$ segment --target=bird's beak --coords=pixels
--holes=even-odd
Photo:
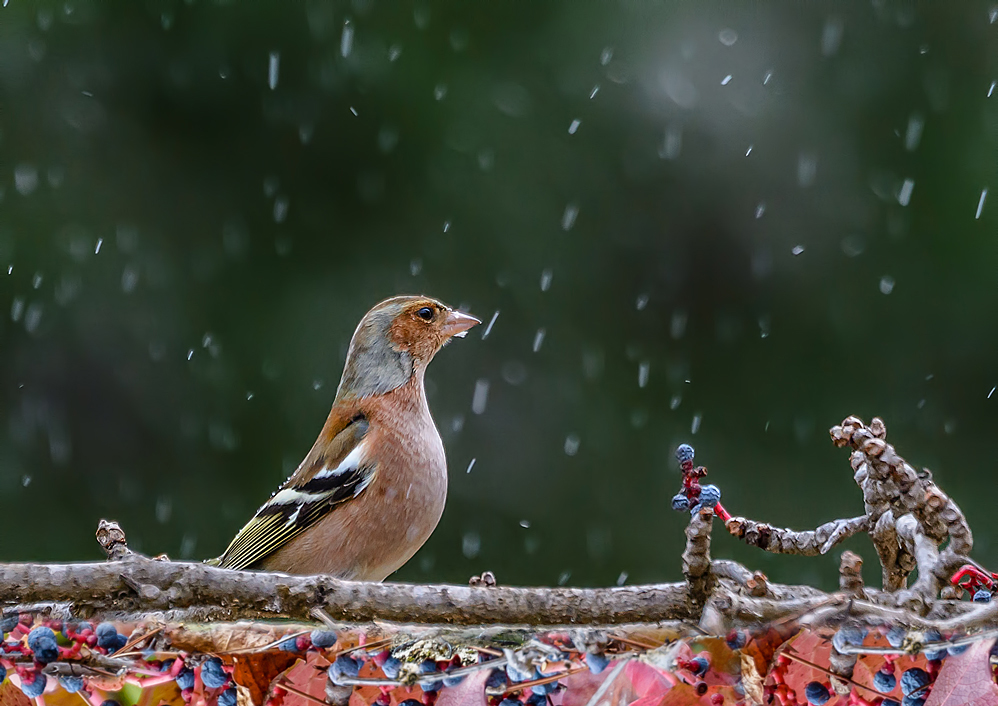
[[[444,321],[442,328],[443,333],[449,337],[464,337],[469,329],[482,322],[471,315],[458,311],[450,311]]]

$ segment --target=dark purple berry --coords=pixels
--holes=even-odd
[[[922,692],[917,693],[919,694],[907,695],[903,697],[901,706],[924,706],[927,696],[927,695]]]
[[[906,696],[921,689],[931,683],[931,676],[923,669],[916,667],[907,670],[902,674],[901,681],[901,687],[902,693]]]
[[[931,643],[943,641],[943,637],[938,630],[930,629],[925,632],[925,637],[926,643],[924,651],[927,660],[940,660],[946,657],[948,653],[945,648],[939,649],[931,649]]]
[[[709,662],[705,657],[698,656],[688,662],[687,667],[692,673],[698,677],[702,677],[707,671],[709,667]]]
[[[97,645],[102,648],[111,650],[116,649],[118,632],[114,624],[110,622],[102,622],[97,627],[95,632],[97,637]]]
[[[28,698],[36,698],[41,696],[47,685],[47,678],[45,674],[39,672],[34,675],[34,679],[30,682],[25,678],[21,678],[21,690]]]
[[[893,673],[889,673],[881,670],[875,673],[873,679],[873,683],[875,688],[882,693],[888,693],[894,690],[897,682],[896,678]]]
[[[681,464],[691,462],[693,461],[695,453],[693,447],[687,444],[681,444],[676,451],[676,458]]]
[[[684,493],[679,493],[673,497],[671,502],[672,506],[672,509],[676,511],[684,511],[690,508],[690,501]]]
[[[341,681],[345,679],[355,679],[359,674],[361,665],[360,661],[348,655],[340,655],[328,669],[328,675],[334,684],[341,685]]]
[[[419,666],[419,670],[421,674],[430,674],[438,671],[436,663],[432,660],[427,659],[421,662]],[[441,680],[435,680],[437,681],[423,682],[418,682],[422,690],[427,693],[439,691],[443,684]]]
[[[19,615],[16,613],[12,613],[3,616],[0,620],[0,632],[8,633],[16,627],[19,621]]]
[[[35,660],[43,664],[46,664],[57,660],[59,656],[58,647],[55,634],[53,630],[45,626],[37,626],[31,630],[28,636],[27,643],[33,654]]]
[[[506,671],[496,667],[489,675],[485,683],[485,688],[494,688],[505,687],[508,682]]]
[[[592,652],[587,652],[585,655],[585,661],[591,673],[598,674],[605,670],[610,661],[605,654]]]
[[[212,689],[220,688],[228,683],[229,679],[228,674],[224,671],[222,663],[218,657],[207,660],[201,667],[201,677],[202,681],[207,688]]]
[[[976,591],[973,595],[973,602],[990,602],[992,597],[991,591],[982,588]]]
[[[726,637],[726,642],[730,649],[734,650],[738,650],[744,647],[747,643],[747,632],[740,630],[731,630]]]
[[[84,686],[84,681],[82,677],[78,676],[67,675],[58,677],[58,682],[66,692],[71,694],[79,692]]]
[[[392,680],[396,680],[399,676],[402,665],[402,661],[390,655],[384,662],[381,667],[385,677]]]
[[[845,653],[847,646],[861,646],[867,633],[865,629],[854,627],[842,627],[833,636],[832,642],[835,649],[841,653]]]
[[[195,683],[195,675],[192,669],[185,667],[180,670],[175,679],[178,686],[181,690],[192,689]]]
[[[714,508],[720,501],[721,497],[721,492],[716,485],[708,484],[703,486],[702,484],[699,499],[699,503],[706,506]]]
[[[816,706],[823,706],[830,698],[830,694],[826,686],[820,682],[812,681],[805,686],[805,697],[809,704]]]
[[[327,630],[317,630],[310,633],[311,644],[318,648],[330,648],[337,642],[337,635],[335,631]]]
[[[235,688],[229,688],[221,693],[218,698],[218,706],[236,706],[237,702],[237,692]]]
[[[898,627],[892,627],[886,634],[886,638],[891,646],[896,649],[900,649],[907,635],[907,631],[905,629]]]

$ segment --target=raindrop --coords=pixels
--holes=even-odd
[[[581,121],[575,118],[571,123],[568,129],[569,134],[574,135],[577,131],[581,124]]]
[[[799,155],[797,172],[798,184],[802,188],[811,186],[815,181],[817,165],[817,160],[815,156],[811,154],[803,153]]]
[[[687,312],[683,310],[676,310],[673,314],[670,324],[670,334],[672,338],[677,340],[683,337],[686,329],[688,318]]]
[[[478,154],[478,162],[479,166],[482,171],[491,171],[494,165],[495,157],[494,151],[490,149],[482,149]]]
[[[718,37],[719,41],[724,45],[729,47],[734,45],[738,39],[738,35],[735,30],[728,28],[724,28],[719,32]]]
[[[397,146],[399,138],[399,132],[397,128],[390,126],[384,126],[379,132],[377,139],[378,146],[381,152],[386,153],[390,153]]]
[[[501,369],[501,375],[506,383],[516,386],[521,384],[527,379],[527,370],[525,366],[518,361],[513,360],[504,363]]]
[[[749,145],[746,151],[745,155],[746,157],[750,155],[752,153],[754,145]]]
[[[421,30],[425,30],[428,27],[430,19],[430,7],[422,6],[416,8],[414,11],[414,22],[417,28]]]
[[[755,218],[760,219],[764,214],[766,210],[766,205],[764,202],[760,202],[756,207],[755,212]]]
[[[984,188],[981,193],[979,201],[976,212],[975,219],[980,219],[985,202],[987,197],[988,189]]]
[[[21,481],[22,487],[28,487],[32,481],[32,477],[29,475],[23,475]]]
[[[721,85],[724,86],[728,85],[731,81],[733,77],[733,76],[729,74],[724,77],[721,81]]]
[[[701,426],[702,415],[698,413],[693,416],[691,427],[691,434],[696,434]]]
[[[924,120],[921,115],[917,113],[913,113],[909,118],[905,136],[905,146],[908,151],[914,151],[918,146],[924,125]]]
[[[612,59],[613,55],[613,51],[612,47],[607,46],[602,50],[600,58],[600,64],[604,66],[608,65]]]
[[[841,248],[844,254],[848,257],[856,257],[863,253],[865,249],[865,241],[860,235],[851,235],[844,238],[841,243]]]
[[[253,391],[248,391],[246,394],[246,400],[249,401],[253,399],[254,395]]]
[[[482,340],[485,340],[489,335],[495,323],[500,312],[499,310],[496,310],[491,318],[484,331],[482,335]]]
[[[315,392],[321,390],[324,385],[324,381],[321,379],[314,379],[312,383],[312,387]]]
[[[519,522],[519,526],[525,529],[529,529],[531,525],[531,524],[529,520],[524,519]]]
[[[349,110],[355,117],[358,117],[358,112],[355,107],[351,106],[350,105]]]
[[[995,88],[998,83],[998,82],[994,81],[992,81],[990,85],[988,91],[987,96],[989,99],[992,95]]]
[[[279,178],[275,175],[271,175],[264,178],[263,187],[264,195],[268,198],[273,198],[276,194],[280,183]]]
[[[589,97],[591,101],[595,96],[596,96],[600,89],[600,87],[598,84],[593,87]]]
[[[760,338],[764,339],[769,337],[770,334],[771,322],[770,318],[767,316],[761,316],[758,320],[758,324],[760,331]]]
[[[572,202],[566,205],[561,221],[561,226],[563,230],[568,231],[574,226],[578,213],[578,206]]]
[[[422,260],[419,258],[415,258],[410,262],[409,269],[411,276],[415,276],[419,275],[422,269]]]
[[[799,244],[794,246],[791,251],[794,256],[799,256],[805,251],[805,247]]]
[[[341,36],[340,49],[341,56],[345,58],[351,54],[353,43],[354,30],[352,25],[349,20],[345,20]]]
[[[465,422],[465,418],[463,414],[457,414],[453,419],[451,423],[451,428],[454,433],[458,433],[462,431]]]
[[[879,285],[879,289],[881,293],[886,295],[890,294],[893,290],[895,285],[895,281],[892,277],[885,275],[880,280]]]
[[[663,159],[675,159],[680,155],[682,144],[682,127],[677,123],[672,123],[665,128],[664,139],[658,150],[659,157]]]
[[[275,199],[273,210],[273,216],[275,223],[283,223],[286,219],[289,206],[289,202],[287,197],[282,195]]]
[[[646,294],[642,294],[637,297],[636,302],[636,310],[640,311],[645,309],[649,301],[649,296]]]
[[[993,387],[987,396],[987,399],[990,399],[994,393],[997,388],[998,390],[998,387]]]
[[[682,395],[676,394],[671,397],[669,406],[672,411],[676,410],[680,406],[682,399]]]
[[[24,320],[25,330],[29,333],[34,333],[38,328],[41,321],[43,310],[43,306],[41,303],[35,302],[27,307]]]
[[[569,434],[564,441],[564,451],[567,456],[575,456],[579,450],[580,440],[578,436],[574,434]]]
[[[433,92],[435,100],[439,101],[443,99],[447,94],[447,85],[443,83],[438,83],[434,88],[434,92]]]
[[[400,56],[402,52],[402,48],[399,44],[394,44],[389,47],[388,53],[389,61],[392,62],[396,61]]]
[[[12,321],[16,322],[20,321],[24,311],[25,305],[25,301],[23,297],[18,296],[13,299],[11,307],[11,317]]]
[[[540,281],[540,288],[543,293],[549,290],[552,282],[553,276],[553,271],[548,268],[542,271]]]
[[[557,584],[561,587],[567,583],[571,576],[571,571],[566,570],[560,573]]]
[[[268,75],[268,85],[271,90],[275,90],[278,84],[279,76],[280,53],[276,51],[269,52]]]
[[[489,382],[486,378],[476,380],[472,403],[472,412],[477,415],[481,415],[485,412],[488,400]]]
[[[647,386],[650,370],[650,363],[647,361],[643,361],[639,364],[638,381],[639,388],[643,388]]]
[[[470,474],[476,463],[477,458],[472,458],[467,467],[466,474]]]
[[[39,180],[38,170],[34,165],[28,164],[20,164],[15,167],[14,174],[15,188],[20,195],[24,196],[28,196],[34,192],[38,186]]]
[[[842,20],[838,18],[829,18],[826,22],[823,29],[821,40],[821,51],[823,56],[829,57],[835,55],[838,51],[840,47],[842,39],[844,27]]]
[[[627,571],[622,571],[619,575],[616,582],[616,586],[623,586],[625,583],[629,575]]]
[[[544,328],[539,328],[535,334],[533,341],[532,348],[533,352],[536,353],[540,350],[544,340],[546,332]]]
[[[478,556],[481,548],[481,538],[476,532],[467,532],[462,539],[462,552],[467,559],[472,559]]]
[[[32,278],[32,286],[35,290],[39,289],[43,281],[43,276],[40,272],[36,272]]]
[[[451,221],[445,221],[443,225],[443,231],[444,233],[448,232],[451,225]]]
[[[773,71],[767,71],[764,76],[763,81],[763,85],[767,85],[771,79],[773,75]]]
[[[314,134],[314,125],[310,123],[305,123],[301,125],[300,124],[298,132],[300,141],[303,145],[309,144]]]
[[[897,201],[901,206],[905,207],[909,204],[914,186],[914,180],[910,178],[906,178],[903,183],[897,195]]]
[[[155,514],[157,521],[161,524],[165,524],[170,518],[172,514],[172,503],[170,498],[164,496],[157,499],[155,509]]]
[[[197,537],[195,534],[185,533],[182,538],[179,553],[180,559],[188,559],[193,558],[197,544]]]
[[[139,273],[136,267],[129,265],[124,268],[122,273],[121,282],[122,291],[127,294],[132,292],[136,289],[139,279]]]

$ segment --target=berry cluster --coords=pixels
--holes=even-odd
[[[722,521],[726,521],[731,518],[720,502],[721,492],[717,486],[709,484],[701,485],[699,480],[707,474],[707,469],[702,466],[694,467],[694,448],[687,444],[682,444],[677,448],[676,456],[683,474],[683,482],[681,491],[672,498],[672,508],[677,511],[688,511],[692,514],[698,513],[702,507],[711,507]]]
[[[998,588],[998,574],[987,571],[981,567],[973,564],[965,564],[950,579],[952,585],[966,591],[974,602],[990,602],[993,594]]]

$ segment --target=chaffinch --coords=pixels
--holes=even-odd
[[[404,564],[430,536],[443,512],[448,482],[444,449],[426,401],[423,375],[434,354],[454,336],[463,337],[479,320],[425,296],[398,296],[379,303],[364,316],[351,339],[342,376],[330,413],[314,445],[299,467],[239,532],[220,558],[208,562],[225,568],[270,570],[298,574],[327,574],[346,579],[380,581]]]

